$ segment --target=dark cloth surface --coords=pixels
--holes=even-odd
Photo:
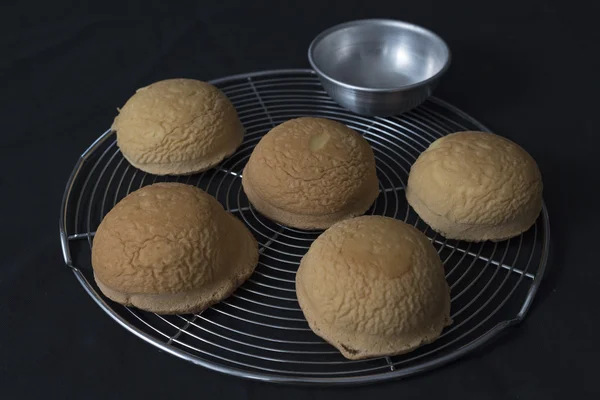
[[[168,2],[51,2],[5,1],[0,6],[0,76],[1,86],[0,197],[2,213],[0,283],[0,398],[90,399],[191,398],[301,399],[394,398],[521,399],[598,398],[598,284],[600,277],[596,245],[598,166],[598,79],[599,7],[593,2],[527,0],[494,2],[460,0],[271,2],[195,1]],[[58,212],[65,183],[79,154],[110,125],[116,111],[136,88],[164,78],[187,77],[206,80],[238,73],[267,69],[308,67],[306,50],[314,35],[335,23],[366,17],[386,17],[414,22],[432,29],[447,40],[453,53],[453,64],[435,94],[472,115],[495,131],[517,141],[537,159],[543,175],[552,231],[552,250],[548,271],[525,323],[483,348],[441,369],[401,381],[351,388],[321,388],[282,386],[247,381],[206,370],[159,351],[118,326],[94,303],[63,264],[58,235]]]

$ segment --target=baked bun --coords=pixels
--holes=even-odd
[[[535,222],[542,208],[542,181],[540,172],[534,159],[522,148],[508,139],[489,133],[468,131],[451,134],[435,141],[418,158],[411,169],[406,190],[406,196],[409,203],[421,218],[433,229],[447,238],[478,242],[486,240],[498,241],[513,237],[529,229]]]
[[[183,175],[204,171],[211,168],[235,152],[242,142],[244,130],[239,120],[235,109],[226,96],[217,88],[207,83],[191,79],[170,79],[161,81],[140,89],[127,101],[114,121],[112,128],[117,134],[117,141],[123,155],[132,165],[143,171],[157,175]]]
[[[138,190],[125,197],[106,215],[98,228],[93,242],[92,261],[95,279],[100,289],[107,297],[121,304],[134,306],[144,310],[166,314],[199,312],[227,297],[251,275],[258,261],[258,248],[256,240],[241,222],[225,211],[216,199],[196,187],[178,183],[157,183]]]
[[[271,219],[285,225],[303,229],[324,229],[341,220],[363,214],[371,205],[378,195],[378,182],[373,151],[367,141],[353,130],[338,122],[321,118],[304,117],[290,120],[274,128],[263,137],[253,151],[243,173],[242,183],[245,192],[253,206],[261,213]]]
[[[449,289],[438,253],[423,233],[399,220],[380,216],[362,216],[336,223],[316,239],[302,260],[296,276],[296,290],[300,306],[312,330],[334,346],[348,359],[358,359],[407,353],[438,338],[443,328],[451,323]]]

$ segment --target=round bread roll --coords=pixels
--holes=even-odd
[[[373,151],[367,141],[360,135],[341,123],[321,118],[304,117],[290,120],[274,128],[263,137],[253,151],[243,173],[242,182],[245,193],[252,204],[260,213],[275,221],[288,226],[304,229],[324,229],[341,220],[363,214],[371,205],[378,196],[378,182]]]
[[[438,338],[443,328],[451,323],[449,289],[438,253],[423,233],[399,220],[380,216],[362,216],[336,223],[316,239],[302,260],[296,276],[296,288],[299,304],[312,330],[334,346],[348,359],[358,359],[407,353]]]
[[[118,145],[124,157],[134,166],[143,171],[157,175],[184,175],[204,171],[211,168],[235,152],[242,142],[244,130],[234,107],[225,95],[217,88],[207,83],[191,79],[171,79],[160,81],[140,89],[127,101],[114,121],[112,129],[116,131]]]
[[[411,169],[406,190],[406,196],[409,203],[421,218],[434,230],[449,238],[476,242],[488,240],[499,241],[513,237],[529,229],[535,222],[542,208],[542,178],[536,162],[526,151],[512,141],[490,133],[468,131],[451,134],[435,141],[418,158]]]
[[[251,275],[258,262],[258,248],[256,240],[241,222],[225,211],[218,201],[203,191],[193,186],[177,183],[157,183],[138,190],[125,197],[106,215],[97,230],[92,246],[92,264],[96,282],[101,291],[109,298],[119,303],[162,314],[199,312],[227,297]]]

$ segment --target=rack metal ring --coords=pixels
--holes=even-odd
[[[226,373],[252,379],[284,383],[349,384],[374,382],[413,375],[442,365],[458,358],[477,348],[503,330],[523,320],[540,283],[547,263],[550,235],[548,214],[545,206],[536,224],[521,236],[502,242],[467,243],[445,239],[427,227],[407,204],[403,192],[411,164],[434,139],[458,130],[490,130],[453,106],[434,98],[402,116],[383,118],[361,117],[341,108],[327,96],[312,70],[275,70],[232,76],[213,81],[233,102],[246,129],[245,140],[236,153],[216,168],[201,174],[183,177],[158,177],[141,172],[127,163],[119,152],[113,132],[106,131],[79,158],[67,183],[60,212],[60,235],[64,259],[86,291],[107,314],[135,335],[163,350],[193,363]],[[311,332],[296,301],[294,278],[300,259],[320,232],[288,228],[267,219],[252,208],[241,187],[242,170],[253,148],[263,135],[280,122],[300,116],[318,116],[338,120],[365,136],[374,149],[380,181],[380,195],[369,213],[399,218],[417,227],[429,237],[442,258],[451,289],[453,325],[447,328],[437,341],[406,355],[354,361],[347,361],[331,346]],[[197,315],[162,316],[119,305],[106,299],[95,285],[90,264],[91,246],[96,228],[109,209],[128,193],[142,186],[165,180],[193,184],[212,194],[232,213],[247,225],[259,242],[261,255],[255,274],[228,299]]]

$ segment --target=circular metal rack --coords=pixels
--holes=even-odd
[[[236,153],[216,168],[197,175],[182,177],[162,177],[146,174],[131,166],[120,154],[113,131],[106,131],[82,154],[69,179],[61,207],[60,234],[65,261],[87,292],[108,315],[137,336],[165,351],[199,365],[230,374],[264,381],[307,383],[365,383],[412,375],[447,363],[482,345],[497,334],[525,317],[544,273],[549,248],[549,222],[545,206],[535,225],[521,236],[502,242],[467,243],[443,238],[426,226],[408,205],[403,192],[411,164],[432,141],[451,132],[462,130],[488,130],[485,126],[443,101],[433,98],[406,114],[387,118],[369,118],[356,115],[339,107],[324,91],[312,70],[278,70],[229,77],[213,81],[233,102],[246,129],[245,140]],[[451,290],[451,312],[454,323],[445,329],[438,340],[406,355],[355,361],[345,360],[338,351],[311,332],[297,303],[294,280],[299,261],[320,232],[294,229],[279,225],[260,215],[250,206],[241,186],[241,172],[254,147],[265,133],[278,124],[298,116],[317,116],[338,120],[364,135],[374,149],[380,183],[380,195],[368,213],[390,216],[414,225],[428,236],[440,254]],[[90,260],[94,232],[105,214],[128,193],[145,185],[164,180],[183,182],[198,186],[217,198],[225,208],[245,223],[259,242],[260,255],[259,264],[253,276],[229,298],[201,313],[190,315],[162,316],[119,305],[105,298],[94,283]]]

